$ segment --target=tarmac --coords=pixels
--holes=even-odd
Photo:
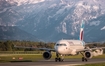
[[[82,65],[87,64],[100,63],[105,63],[105,59],[91,59],[87,61],[89,62],[82,62],[81,59],[66,59],[62,62],[56,62],[53,60],[41,60],[34,62],[29,61],[31,62],[12,62],[0,63],[0,66],[69,66]]]

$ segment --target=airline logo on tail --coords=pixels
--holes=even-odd
[[[80,31],[80,35],[79,39],[83,41],[83,35],[84,31],[83,33],[85,22],[82,20]]]

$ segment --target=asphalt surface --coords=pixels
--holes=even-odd
[[[82,65],[86,64],[99,63],[105,62],[105,59],[92,59],[87,61],[89,62],[82,62],[81,59],[65,59],[65,61],[63,62],[56,62],[53,60],[49,60],[45,61],[47,60],[42,60],[35,62],[10,62],[4,63],[0,63],[0,66],[69,66]]]

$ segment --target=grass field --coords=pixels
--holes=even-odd
[[[6,55],[2,56],[4,55],[0,56],[0,62],[6,62],[19,61],[26,61],[24,62],[28,61],[32,61],[31,62],[39,60],[43,58],[41,54],[34,54],[36,55],[32,54],[24,54],[26,55],[22,54],[11,54],[13,55],[8,54],[10,55]]]
[[[35,61],[42,60],[43,59],[42,54],[0,54],[0,62],[7,62],[20,61],[26,61],[24,62],[28,61],[27,62],[29,61],[34,62]],[[80,55],[76,55],[78,56],[65,56],[65,58],[81,58],[83,56]],[[104,55],[93,57],[94,58],[105,58],[105,53]],[[54,59],[55,57],[55,53],[52,53],[52,58],[50,59]]]
[[[10,51],[2,52],[1,50],[0,55],[0,62],[5,62],[18,61],[37,61],[43,59],[43,55],[42,57],[43,51],[28,51],[30,52],[26,51],[25,52],[23,51],[16,51],[14,52]],[[83,56],[79,55],[75,55],[77,56],[65,56],[65,58],[80,58]],[[94,58],[105,58],[105,53],[104,55],[93,57]],[[54,59],[56,57],[54,52],[53,54],[52,52],[52,58],[50,59]]]

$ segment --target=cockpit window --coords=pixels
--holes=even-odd
[[[66,46],[66,44],[56,44],[56,46]]]

